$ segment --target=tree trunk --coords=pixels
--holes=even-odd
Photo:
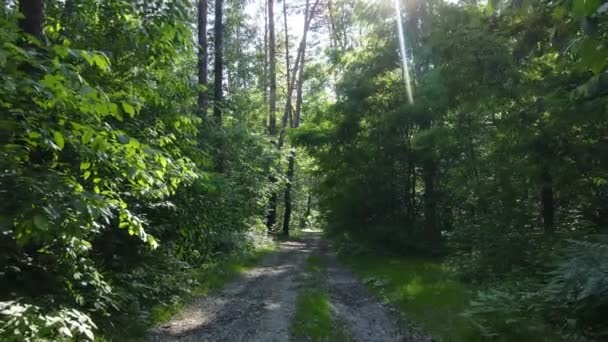
[[[306,217],[310,216],[311,212],[312,199],[312,195],[309,193],[307,197],[307,206],[305,216]]]
[[[273,192],[269,200],[269,208],[266,217],[266,222],[267,228],[269,232],[272,232],[276,223],[277,213],[277,208],[278,196],[276,192]],[[274,177],[270,177],[270,179],[272,183],[276,182],[276,179]]]
[[[268,14],[268,33],[269,69],[269,133],[271,137],[276,136],[276,55],[275,37],[274,22],[274,0],[268,0],[268,4],[267,8]],[[276,214],[278,197],[275,191],[273,192],[269,201],[269,208],[266,219],[266,224],[269,231],[273,230],[276,223]],[[277,182],[275,178],[271,175],[270,180],[272,183]]]
[[[207,62],[208,56],[207,27],[207,0],[199,0],[198,5],[198,72],[198,83],[199,87],[198,94],[198,113],[202,119],[206,116],[206,90],[200,89],[207,86],[208,70],[208,66]]]
[[[223,90],[222,86],[223,82],[223,26],[222,22],[223,18],[223,0],[216,0],[215,5],[215,23],[214,28],[215,32],[215,44],[214,87],[214,117],[215,123],[219,128],[222,123],[222,112]]]
[[[410,190],[411,189],[410,201],[411,200],[410,206],[411,210],[411,219],[413,223],[415,221],[418,214],[417,208],[416,197],[417,175],[416,171],[416,167],[413,161],[411,163],[411,176],[412,174]]]
[[[293,185],[295,169],[295,151],[292,151],[289,156],[287,174],[288,182],[285,189],[284,195],[285,207],[283,225],[283,233],[285,236],[289,236],[290,228],[290,222],[292,210],[292,203],[291,192]]]
[[[298,128],[301,114],[302,102],[302,90],[304,78],[304,73],[305,54],[307,39],[307,33],[313,14],[309,10],[309,0],[307,0],[305,10],[305,25],[299,53],[298,54],[300,59],[294,68],[294,78],[296,72],[295,67],[299,67],[297,71],[298,75],[296,104],[295,115],[292,124],[292,128]],[[292,151],[289,156],[287,177],[288,181],[284,194],[285,206],[285,210],[283,224],[283,231],[284,235],[289,235],[289,228],[292,210],[292,204],[291,193],[295,170],[295,151]],[[314,11],[319,1],[317,1],[312,10]],[[285,115],[289,114],[289,110],[287,107],[286,110]],[[290,107],[291,104],[288,97],[288,104]],[[290,96],[292,92],[288,92],[288,96]],[[286,122],[282,123],[285,127]]]
[[[303,35],[298,49],[298,53],[291,74],[291,78],[288,83],[287,88],[287,99],[285,109],[281,123],[283,128],[279,137],[279,148],[282,147],[284,140],[284,129],[287,125],[288,120],[290,117],[292,105],[291,99],[293,91],[296,87],[296,80],[299,74],[300,65],[304,63],[303,58],[305,54],[307,35],[308,30],[316,8],[319,3],[319,0],[316,1],[311,9],[309,5],[309,0],[307,0],[306,3]]]
[[[283,11],[285,34],[285,54],[286,76],[287,94],[285,107],[285,111],[281,122],[283,130],[286,126],[287,118],[291,115],[292,91],[292,86],[290,72],[290,68],[289,43],[289,38],[287,18],[287,8],[286,1],[284,1]],[[283,133],[281,130],[281,136],[279,144],[279,148],[281,148],[283,143],[282,135]],[[294,71],[294,78],[295,76],[295,69]],[[297,58],[299,61],[299,56]],[[306,21],[306,14],[305,19]]]
[[[263,74],[262,85],[263,100],[266,105],[268,99],[268,18],[267,7],[267,3],[265,0],[264,5],[264,40],[263,44],[264,52]],[[265,122],[264,126],[268,129],[268,123],[266,118],[264,121]]]
[[[216,0],[215,5],[215,21],[214,25],[215,41],[214,79],[214,84],[213,119],[215,127],[219,129],[222,125],[223,90],[223,7],[223,0]],[[224,168],[223,145],[222,137],[220,137],[217,148],[218,152],[216,163],[216,172],[223,172]]]
[[[426,230],[428,241],[432,247],[437,247],[440,240],[440,233],[437,226],[436,217],[436,196],[435,189],[436,165],[434,160],[429,160],[424,163],[423,170],[423,177],[425,190],[424,197],[424,211]]]
[[[553,180],[548,168],[549,167],[543,166],[541,173],[541,207],[543,222],[544,232],[547,234],[552,234],[554,231],[554,218],[555,214],[554,203],[553,184]]]
[[[75,0],[65,0],[63,10],[61,15],[62,25],[67,30],[71,31],[78,28],[72,27],[74,23],[73,22],[72,18],[74,18],[76,13],[76,9]]]
[[[269,132],[272,137],[276,134],[276,93],[277,89],[276,80],[276,44],[275,37],[274,14],[274,0],[268,0],[268,25],[269,37],[268,41],[269,59],[269,78],[270,76],[269,85]]]
[[[303,97],[302,99],[303,93],[304,72],[305,58],[305,47],[302,52],[301,58],[301,62],[299,68],[298,74],[299,74],[297,87],[296,98],[296,105],[295,114],[292,126],[292,128],[298,128],[299,126],[301,114],[302,105]],[[303,36],[303,44],[306,45],[306,32]]]
[[[41,40],[44,38],[43,34],[44,14],[45,0],[19,0],[19,9],[23,16],[23,17],[20,21],[20,26],[23,31]]]

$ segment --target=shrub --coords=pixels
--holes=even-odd
[[[557,264],[548,274],[549,278],[547,284],[542,291],[546,302],[551,309],[549,317],[555,322],[574,325],[592,335],[607,338],[608,330],[605,325],[605,319],[608,313],[608,236],[598,237],[593,241],[580,241],[570,240]]]
[[[502,336],[509,336],[513,338],[530,338],[541,335],[545,330],[542,318],[542,307],[538,290],[540,286],[530,279],[522,281],[514,281],[491,287],[485,290],[479,291],[475,299],[471,301],[469,306],[463,315],[471,320],[480,330],[483,336],[491,338]]]
[[[0,338],[5,341],[44,342],[46,341],[85,340],[93,341],[93,331],[96,327],[88,315],[75,309],[66,308],[62,308],[48,312],[38,306],[17,301],[0,302]]]

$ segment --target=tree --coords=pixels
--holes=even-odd
[[[197,29],[198,36],[198,83],[199,87],[198,94],[198,112],[201,117],[206,117],[206,92],[208,73],[208,63],[207,65],[208,55],[207,30],[207,0],[198,0],[198,31]]]
[[[305,6],[305,13],[304,20],[305,24],[298,54],[298,58],[299,63],[295,63],[298,70],[294,70],[294,74],[298,73],[296,89],[296,106],[291,128],[294,129],[299,127],[302,106],[302,102],[304,77],[304,70],[306,55],[307,36],[311,21],[319,1],[317,0],[310,10],[310,0],[307,0]],[[285,207],[283,223],[283,235],[289,235],[292,210],[292,198],[291,194],[295,175],[295,151],[291,150],[288,157],[287,182],[284,193],[284,199]],[[291,110],[291,102],[289,96],[286,108],[286,116]],[[288,89],[288,96],[292,95],[289,89]]]
[[[276,51],[275,36],[274,13],[274,0],[268,0],[267,10],[268,16],[268,34],[269,82],[269,126],[268,128],[270,137],[276,137],[276,104],[277,98],[276,71]],[[266,226],[269,231],[273,229],[276,223],[276,216],[278,195],[273,191],[269,200],[269,207],[266,219]],[[273,183],[275,180],[271,174],[270,178]]]
[[[214,42],[215,51],[214,66],[214,109],[213,113],[214,117],[214,122],[217,127],[222,127],[222,121],[223,91],[223,0],[216,0],[215,5]],[[221,161],[219,163],[221,166]]]
[[[20,22],[20,26],[23,31],[41,40],[42,40],[43,36],[44,15],[45,1],[43,0],[19,0],[19,9],[23,16]]]

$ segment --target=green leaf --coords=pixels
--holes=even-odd
[[[83,332],[86,337],[91,341],[95,340],[94,339],[94,335],[93,332],[89,329],[85,329]]]
[[[92,54],[87,51],[83,50],[81,50],[80,52],[79,50],[79,55],[86,60],[89,65],[93,66],[95,62],[93,57]]]
[[[80,166],[80,170],[86,170],[90,168],[91,164],[90,162],[81,162]]]
[[[152,249],[156,249],[158,247],[158,243],[153,236],[149,235],[148,234],[146,238],[147,242]]]
[[[578,16],[588,16],[593,14],[601,4],[603,0],[574,0],[573,3],[573,12]]]
[[[33,219],[34,226],[37,228],[41,230],[48,230],[49,228],[49,222],[47,217],[42,215],[35,215]]]
[[[593,71],[597,75],[605,68],[608,63],[608,48],[600,40],[594,39],[585,39],[582,43],[580,47],[579,51],[581,58],[581,62],[584,67],[589,69]]]
[[[86,132],[85,133],[82,137],[81,140],[82,144],[86,144],[90,141],[93,136],[94,132],[92,129],[87,128]]]
[[[128,115],[132,117],[134,116],[136,112],[134,107],[130,104],[126,102],[122,102],[121,104],[123,109]]]
[[[61,335],[69,337],[73,337],[73,335],[69,328],[68,328],[64,326],[60,328],[58,330]]]
[[[53,134],[53,138],[54,142],[59,149],[60,150],[62,150],[63,149],[65,144],[64,137],[62,133],[58,131],[54,131]]]
[[[96,66],[103,71],[108,71],[109,69],[109,62],[107,58],[103,55],[99,53],[95,53],[93,57],[93,61]]]

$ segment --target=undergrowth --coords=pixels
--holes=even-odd
[[[512,311],[500,307],[501,315],[495,315],[495,310],[480,311],[479,295],[490,293],[487,288],[491,285],[475,285],[462,282],[456,279],[453,273],[441,259],[385,254],[372,246],[352,247],[359,242],[350,240],[337,242],[340,258],[358,274],[369,288],[386,302],[394,304],[403,314],[405,318],[442,341],[561,341],[560,337],[551,331],[541,319],[528,316],[524,309]]]
[[[262,257],[276,249],[276,244],[271,243],[260,246],[245,253],[233,253],[199,266],[180,270],[174,270],[173,274],[167,274],[163,276],[174,281],[173,285],[175,293],[162,302],[155,304],[144,310],[147,314],[138,319],[132,319],[107,330],[103,340],[112,341],[141,340],[149,329],[155,326],[167,321],[183,308],[189,302],[198,297],[205,296],[222,287],[228,282],[234,279],[248,269],[258,264]]]

